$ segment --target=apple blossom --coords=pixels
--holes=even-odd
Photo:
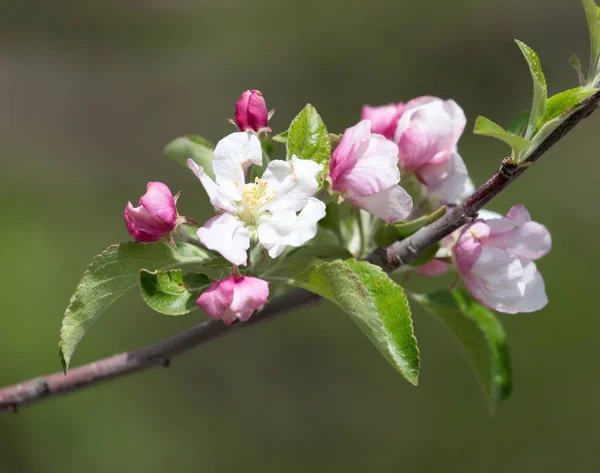
[[[350,203],[371,213],[389,223],[397,222],[405,219],[410,215],[412,208],[412,200],[409,194],[397,184],[400,182],[400,172],[397,165],[398,153],[398,147],[392,142],[386,139],[381,135],[371,133],[371,120],[363,120],[356,125],[346,130],[339,144],[331,156],[329,174],[333,191],[338,192]]]
[[[245,276],[243,277],[231,277],[217,281],[211,287],[201,294],[196,303],[199,307],[213,319],[221,319],[225,324],[229,326],[236,320],[247,321],[255,311],[261,308],[267,301],[269,293],[268,281],[253,277]]]
[[[167,186],[161,182],[150,182],[147,186],[146,194],[141,197],[139,201],[138,207],[134,207],[129,201],[124,211],[124,217],[128,232],[138,242],[155,242],[167,235],[175,229],[179,219],[176,207],[176,200]]]
[[[426,187],[428,191],[438,196],[443,202],[454,203],[459,199],[463,191],[468,175],[465,164],[457,151],[457,144],[466,124],[466,118],[463,111],[457,103],[452,100],[444,101],[438,98],[426,96],[418,98],[408,102],[398,123],[393,140],[398,144],[400,168],[404,171],[414,171],[417,177]]]
[[[235,122],[241,131],[245,131],[249,130],[257,132],[267,128],[269,117],[265,100],[260,91],[256,90],[246,90],[236,103]]]
[[[511,208],[505,218],[484,212],[485,219],[479,219],[464,228],[452,248],[452,254],[456,267],[463,277],[464,283],[473,296],[489,308],[505,313],[534,312],[544,307],[548,302],[542,277],[533,261],[543,257],[551,248],[551,236],[545,226],[531,221],[529,213],[523,205],[516,205]]]
[[[361,119],[364,120],[366,119],[371,121],[371,132],[383,135],[386,139],[393,139],[397,126],[399,120],[402,115],[405,105],[402,101],[397,103],[391,103],[387,105],[372,107],[367,105],[363,106]]]
[[[202,183],[213,206],[224,212],[211,219],[196,232],[200,240],[207,248],[218,252],[234,265],[247,265],[247,252],[251,241],[258,241],[267,249],[270,256],[275,259],[287,246],[300,246],[315,236],[317,229],[317,222],[325,216],[325,204],[312,196],[318,189],[317,177],[322,166],[314,161],[298,159],[295,155],[290,161],[274,160],[269,163],[262,177],[245,184],[245,172],[251,164],[262,165],[262,151],[260,141],[253,133],[235,132],[222,139],[215,147],[213,156],[214,182],[193,160],[188,160],[187,164]]]

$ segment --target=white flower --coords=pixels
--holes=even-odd
[[[234,265],[247,265],[247,252],[251,240],[257,240],[268,250],[270,257],[275,258],[288,246],[300,246],[315,236],[317,229],[317,222],[325,216],[325,204],[313,197],[318,188],[317,177],[322,165],[310,160],[302,160],[293,155],[291,161],[274,160],[270,162],[262,177],[250,183],[245,183],[245,173],[251,164],[262,165],[262,151],[259,139],[253,133],[235,132],[222,139],[215,148],[213,157],[214,181],[192,160],[188,160],[187,165],[201,181],[213,206],[225,212],[211,219],[197,231],[198,238],[206,247],[219,253]]]

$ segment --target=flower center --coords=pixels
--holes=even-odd
[[[276,190],[269,192],[268,186],[268,182],[257,177],[253,183],[245,184],[242,189],[242,199],[239,205],[238,217],[250,225],[255,225],[259,218],[263,207],[274,198],[276,194]]]

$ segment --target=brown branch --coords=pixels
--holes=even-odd
[[[191,329],[166,340],[134,352],[117,355],[73,369],[66,375],[60,372],[26,381],[0,390],[0,411],[15,411],[29,404],[79,390],[90,386],[156,366],[168,366],[173,358],[202,345],[214,339],[266,320],[272,319],[290,311],[318,302],[321,297],[303,290],[295,289],[273,300],[246,322],[227,327],[219,321],[206,321]],[[369,261],[382,267],[389,272],[412,260],[419,254],[474,218],[477,212],[524,172],[580,122],[594,112],[600,102],[600,92],[588,99],[543,141],[527,160],[527,166],[519,167],[507,162],[484,184],[479,188],[463,203],[432,224],[423,228],[410,237],[371,255]]]

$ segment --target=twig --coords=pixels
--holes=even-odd
[[[7,411],[17,412],[20,408],[29,404],[72,392],[119,377],[156,366],[168,366],[172,359],[223,335],[232,333],[244,328],[279,316],[296,309],[318,302],[321,297],[303,290],[295,289],[273,300],[246,322],[227,327],[219,321],[206,321],[189,330],[161,342],[134,352],[117,355],[73,369],[66,375],[60,372],[26,381],[0,390],[0,412]],[[482,208],[534,163],[582,120],[594,112],[600,102],[600,91],[588,99],[540,144],[527,160],[526,166],[520,167],[504,162],[502,168],[463,203],[432,224],[423,228],[410,237],[371,255],[368,260],[389,272],[411,261],[422,252],[454,231],[472,220]]]

